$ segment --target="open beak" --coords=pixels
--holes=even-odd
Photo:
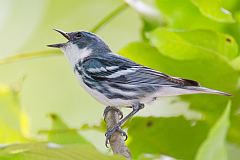
[[[59,33],[65,37],[66,39],[70,40],[70,37],[67,32],[61,31],[63,30],[53,29],[55,31]],[[64,46],[65,46],[66,43],[58,43],[60,44],[55,44],[48,45],[46,46],[56,48],[60,48]]]

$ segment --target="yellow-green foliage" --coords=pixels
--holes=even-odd
[[[50,50],[45,45],[66,41],[53,32],[52,28],[58,28],[66,31],[85,30],[93,30],[105,40],[114,51],[137,62],[173,76],[198,80],[203,86],[231,93],[233,97],[226,97],[214,95],[188,95],[170,98],[160,98],[154,105],[148,105],[141,112],[143,116],[136,117],[126,124],[129,137],[127,144],[130,149],[134,159],[157,159],[167,156],[174,159],[189,160],[238,160],[240,156],[240,90],[239,86],[240,70],[240,58],[239,54],[240,36],[240,0],[156,0],[151,3],[143,1],[145,5],[149,5],[153,10],[146,10],[133,5],[129,6],[123,5],[123,1],[107,0],[70,0],[66,1],[54,0],[8,0],[0,2],[0,135],[0,160],[62,160],[123,159],[118,156],[109,156],[104,145],[104,130],[102,116],[104,107],[93,99],[80,87],[64,57],[59,50]],[[48,123],[50,117],[52,124]],[[19,81],[24,77],[21,83]]]

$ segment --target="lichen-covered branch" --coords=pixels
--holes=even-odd
[[[110,146],[114,154],[118,154],[123,156],[127,158],[129,160],[131,160],[131,154],[129,150],[125,144],[124,138],[121,134],[121,133],[117,131],[111,136],[110,141]],[[104,116],[107,126],[107,128],[108,130],[114,127],[119,121],[119,112],[113,107],[109,107],[107,113],[105,113],[105,118]]]

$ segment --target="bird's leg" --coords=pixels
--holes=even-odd
[[[121,120],[112,128],[108,130],[105,134],[106,138],[106,142],[105,143],[106,147],[108,147],[108,142],[109,144],[110,139],[114,132],[118,131],[119,132],[125,137],[126,137],[125,140],[127,140],[127,135],[121,128],[122,125],[129,119],[134,115],[140,110],[144,108],[144,104],[140,103],[133,105],[132,108],[133,109],[132,112],[131,112]]]
[[[104,111],[103,116],[105,121],[106,114],[107,114],[109,110],[113,110],[117,112],[120,117],[119,116],[120,121],[123,117],[123,115],[122,111],[115,107],[109,106],[107,106]]]

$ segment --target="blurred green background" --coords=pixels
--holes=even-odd
[[[96,147],[98,151],[109,154],[104,145],[104,129],[101,124],[104,107],[87,94],[80,86],[64,56],[57,50],[49,50],[45,45],[64,41],[66,40],[51,30],[55,28],[70,31],[83,30],[90,31],[109,14],[125,3],[128,4],[116,16],[112,16],[106,24],[96,31],[113,50],[135,61],[171,75],[198,80],[204,86],[232,93],[233,97],[224,97],[212,95],[189,95],[177,97],[164,97],[149,105],[137,115],[140,117],[135,118],[126,125],[130,137],[127,143],[135,159],[163,159],[167,156],[175,159],[220,160],[237,160],[240,155],[240,113],[239,82],[240,60],[238,47],[240,43],[240,0],[234,0],[148,0],[144,1],[132,0],[71,0],[67,1],[61,0],[0,0],[0,9],[0,68],[0,144],[8,144],[22,142],[38,143],[42,141],[48,141],[65,144],[80,143],[88,143]],[[5,58],[22,53],[29,55],[40,54],[36,57],[25,60],[17,59],[9,64]],[[0,156],[7,159],[15,156],[19,159],[24,159],[29,155],[13,155],[3,149]],[[71,128],[77,130],[51,134],[46,130],[66,128],[65,123]],[[55,115],[61,117],[65,122],[57,122]],[[34,149],[33,146],[19,146],[19,148],[27,148]],[[54,136],[66,138],[64,142]],[[124,113],[129,113],[130,109],[124,109]],[[72,148],[82,152],[81,148]],[[84,129],[80,129],[84,125]]]

